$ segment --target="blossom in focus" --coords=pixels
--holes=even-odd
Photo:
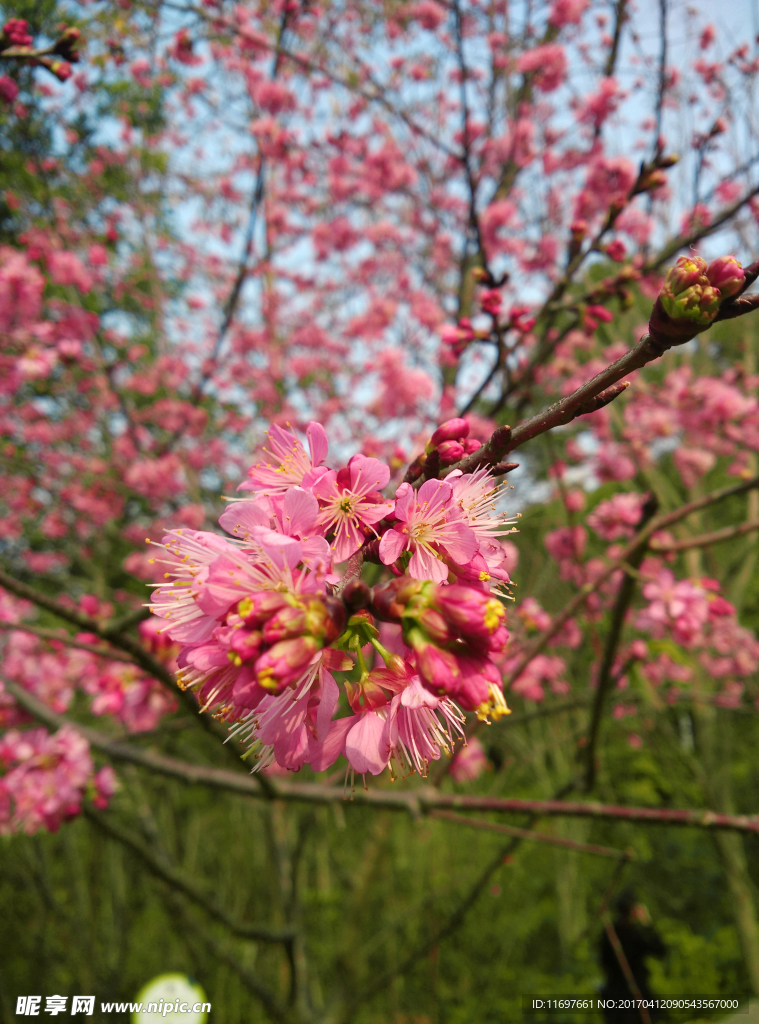
[[[393,564],[406,552],[412,553],[407,566],[410,577],[441,582],[447,579],[449,571],[443,556],[447,555],[458,563],[465,564],[473,557],[477,549],[476,535],[465,523],[459,509],[454,500],[451,485],[439,480],[427,480],[416,493],[409,483],[402,483],[396,492],[395,514],[399,522],[382,536],[379,552],[382,562],[387,565]]]
[[[335,535],[330,545],[334,560],[339,563],[347,559],[358,550],[366,538],[372,534],[374,525],[393,512],[394,502],[384,500],[380,492],[388,483],[390,476],[390,468],[375,459],[356,454],[349,462],[347,468],[337,472],[330,470],[314,485],[314,493],[322,505],[318,520],[328,533]]]
[[[249,479],[241,484],[238,489],[273,495],[280,494],[293,485],[303,485],[307,486],[326,471],[322,464],[328,453],[328,441],[322,425],[312,421],[306,431],[310,450],[306,450],[296,435],[276,425],[272,426],[266,435],[270,447],[266,450],[267,462],[258,463],[249,470]]]

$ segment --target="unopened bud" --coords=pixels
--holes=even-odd
[[[253,594],[238,602],[237,613],[247,627],[258,627],[264,625],[271,617],[284,608],[288,607],[288,603],[282,594],[270,591],[262,591]]]
[[[271,692],[278,692],[288,685],[297,681],[305,668],[322,645],[316,638],[309,636],[301,636],[296,638],[283,640],[275,644],[257,659],[255,666],[257,682],[265,689]]]
[[[481,448],[482,444],[479,440],[472,438],[466,438],[461,443],[464,450],[465,454],[471,454]]]
[[[668,272],[664,286],[658,298],[658,304],[674,324],[703,329],[712,323],[718,311],[722,297],[719,290],[711,284],[706,274],[707,266],[705,261],[699,257],[680,257],[674,267]]]
[[[744,285],[745,275],[741,265],[733,255],[727,255],[718,258],[709,265],[706,271],[706,275],[711,285],[719,290],[722,299],[728,298],[738,293]]]
[[[257,657],[260,651],[262,640],[262,635],[260,631],[251,631],[240,629],[232,632],[229,641],[230,650],[229,655],[231,661],[238,666]]]
[[[469,425],[468,421],[462,418],[453,418],[440,425],[433,434],[427,447],[428,452],[440,445],[443,441],[460,440],[468,437],[469,431]]]
[[[665,285],[673,295],[678,295],[693,285],[702,283],[702,279],[707,270],[707,262],[700,257],[694,257],[680,256],[676,263],[668,272],[666,276]]]
[[[455,440],[449,440],[441,443],[437,449],[440,457],[440,461],[443,466],[448,466],[458,461],[463,458],[466,452],[462,444]]]

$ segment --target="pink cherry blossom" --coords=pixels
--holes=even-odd
[[[454,499],[451,486],[443,481],[427,480],[416,493],[409,484],[403,483],[396,492],[395,514],[399,522],[383,535],[380,545],[380,557],[384,564],[393,564],[406,550],[411,552],[407,570],[414,579],[430,579],[436,582],[446,581],[448,574],[448,567],[442,557],[444,551],[455,563],[466,564],[477,551],[477,539],[472,529],[467,526]]]

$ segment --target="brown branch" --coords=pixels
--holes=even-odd
[[[4,688],[28,711],[49,727],[57,729],[67,724],[79,731],[93,747],[114,760],[131,763],[188,784],[201,784],[217,790],[257,798],[274,798],[285,801],[327,805],[348,802],[358,805],[408,813],[415,817],[439,809],[586,818],[759,833],[759,815],[732,815],[717,813],[707,809],[686,809],[631,807],[585,802],[544,801],[494,797],[439,792],[429,785],[402,790],[391,788],[357,789],[347,802],[344,788],[310,783],[299,783],[268,778],[266,791],[259,785],[260,779],[212,767],[191,764],[157,754],[141,751],[55,713],[22,688],[3,679]]]
[[[96,811],[85,805],[82,810],[86,817],[101,830],[136,854],[152,874],[169,886],[182,894],[237,937],[276,944],[287,944],[293,940],[292,930],[276,930],[263,925],[249,924],[234,917],[208,897],[195,882],[177,869],[165,858],[154,853],[136,834],[114,822],[110,816]]]
[[[509,452],[547,431],[568,423],[578,416],[594,411],[613,400],[625,389],[618,384],[621,379],[634,371],[659,358],[671,348],[692,338],[673,339],[658,332],[645,334],[632,349],[577,389],[570,395],[534,416],[510,431],[510,438],[506,440],[506,427],[498,427],[487,443],[471,454],[442,470],[440,475],[444,477],[455,469],[467,473],[482,465],[499,461]]]
[[[0,630],[26,632],[48,641],[54,641],[110,659],[120,661],[128,664],[135,665],[133,658],[106,647],[101,647],[77,640],[69,635],[55,630],[38,627],[25,623],[0,622]]]
[[[605,912],[602,916],[605,930],[613,951],[627,983],[629,989],[633,997],[637,1002],[637,1007],[642,1024],[651,1024],[651,1018],[642,996],[641,991],[635,979],[624,951],[609,915]]]
[[[615,11],[615,26],[614,35],[604,71],[605,77],[610,77],[614,74],[621,40],[622,30],[627,18],[626,12],[627,0],[617,0]]]
[[[654,539],[650,544],[650,550],[661,553],[669,553],[707,547],[717,543],[723,542],[745,534],[759,530],[759,520],[750,520],[737,526],[726,527],[721,529],[682,540],[669,543],[658,542]]]
[[[87,632],[93,633],[130,655],[135,663],[148,674],[162,683],[204,729],[223,741],[229,738],[227,730],[206,713],[200,712],[196,699],[191,692],[180,689],[171,672],[147,651],[138,640],[124,633],[115,633],[112,628],[101,624],[73,608],[68,607],[16,579],[0,569],[0,586],[16,596],[29,601]],[[234,750],[231,746],[227,746],[230,756],[238,760]]]
[[[524,840],[537,841],[595,855],[617,859],[634,859],[634,852],[630,850],[619,850],[596,845],[583,843],[547,833],[505,825],[471,817],[444,810],[434,810],[428,813],[430,817],[476,828],[518,837]]]

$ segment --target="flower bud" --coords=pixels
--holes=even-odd
[[[416,620],[422,628],[429,639],[438,644],[445,644],[450,642],[455,639],[455,634],[452,633],[444,617],[437,611],[432,608],[425,608],[418,616]]]
[[[443,466],[451,465],[463,458],[466,453],[462,444],[455,440],[443,441],[438,447],[438,451],[440,456],[440,461]]]
[[[461,673],[456,656],[452,653],[436,646],[425,638],[421,630],[412,628],[405,637],[414,651],[417,669],[421,679],[427,689],[439,696],[458,691]]]
[[[739,292],[743,286],[745,275],[741,265],[733,255],[726,255],[714,260],[707,268],[706,275],[711,285],[718,289],[723,300],[732,296]]]
[[[694,257],[680,256],[676,263],[668,272],[666,276],[665,286],[672,295],[678,295],[695,284],[703,283],[702,279],[707,270],[707,262],[700,257]]]
[[[371,612],[381,621],[398,622],[404,614],[407,606],[414,596],[420,594],[424,585],[423,581],[417,581],[405,575],[380,586],[375,587],[372,592]]]
[[[464,450],[465,454],[470,454],[478,450],[482,447],[482,443],[478,440],[473,438],[466,438],[461,443]]]
[[[263,637],[267,644],[273,644],[281,640],[298,636],[308,631],[306,623],[306,609],[302,607],[286,606],[270,618],[263,628]]]
[[[680,257],[674,267],[668,272],[664,287],[658,297],[650,323],[651,332],[672,338],[677,344],[688,340],[712,323],[718,311],[722,296],[719,290],[711,285],[706,274],[707,266],[705,261],[699,257]]]
[[[433,434],[428,445],[428,451],[440,445],[443,441],[460,440],[467,437],[469,433],[469,424],[467,420],[462,418],[453,418],[440,425]]]
[[[457,584],[437,587],[434,596],[435,606],[464,639],[471,642],[482,642],[497,634],[505,619],[505,610],[500,601],[488,592]]]
[[[297,681],[312,658],[321,649],[322,643],[312,636],[301,636],[295,638],[283,640],[276,643],[259,657],[255,664],[256,678],[260,686],[273,693],[278,693],[288,685]]]
[[[255,659],[260,652],[262,641],[262,635],[260,631],[252,631],[241,629],[233,631],[229,637],[229,650],[228,657],[235,665],[240,666],[243,662]]]
[[[271,617],[284,608],[289,607],[287,600],[281,593],[269,591],[259,591],[241,600],[237,606],[237,613],[246,626],[255,628],[264,625]]]

